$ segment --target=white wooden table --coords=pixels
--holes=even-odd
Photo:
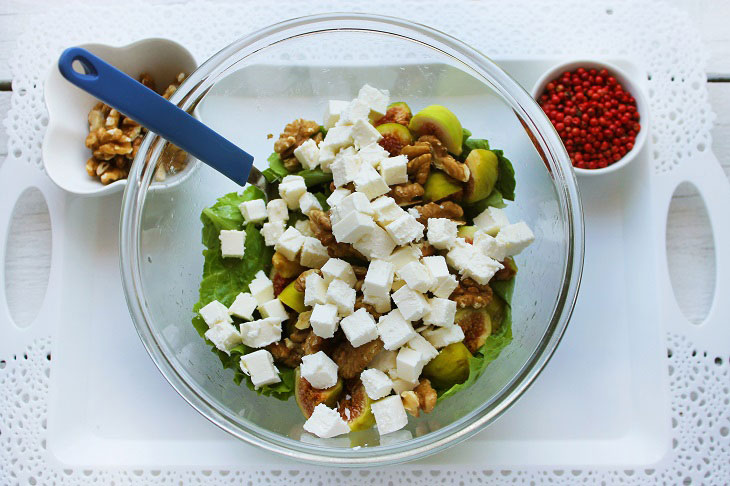
[[[700,323],[710,307],[714,289],[714,248],[711,229],[704,211],[702,199],[693,191],[683,189],[676,194],[670,210],[667,242],[670,269],[679,303],[688,318]],[[43,199],[39,194],[31,193],[19,202],[11,228],[5,261],[7,278],[6,287],[8,302],[16,322],[22,323],[31,321],[45,292],[50,259],[50,223]],[[713,150],[723,165],[726,175],[730,176],[730,31],[727,27],[727,20],[730,16],[730,3],[725,0],[670,0],[670,4],[686,10],[702,35],[710,54],[708,70],[708,88],[713,109],[718,114],[713,134]],[[48,0],[30,3],[13,0],[1,0],[0,5],[0,119],[4,119],[9,108],[11,96],[11,76],[8,60],[25,17],[41,11],[52,3]],[[0,164],[4,163],[7,153],[7,135],[0,125]],[[712,82],[723,77],[729,82]]]

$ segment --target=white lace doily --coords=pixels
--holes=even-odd
[[[8,163],[29,163],[41,168],[41,144],[47,122],[42,82],[63,47],[88,42],[123,45],[144,37],[167,37],[183,43],[201,61],[232,41],[253,30],[283,19],[307,14],[347,10],[407,14],[408,19],[436,27],[469,43],[491,56],[524,56],[629,58],[647,69],[648,97],[652,115],[652,156],[656,173],[668,172],[711,146],[710,131],[713,119],[707,96],[704,69],[707,57],[698,36],[683,13],[655,2],[482,2],[468,1],[458,6],[425,0],[399,2],[375,0],[360,5],[321,0],[317,2],[248,2],[229,5],[202,3],[159,6],[104,3],[62,8],[31,19],[10,62],[13,73],[13,93],[8,118],[4,121],[9,137]],[[421,471],[366,470],[328,472],[326,477],[341,484],[381,483],[404,484],[426,480],[449,484],[500,482],[535,484],[681,484],[724,483],[730,475],[730,378],[728,356],[718,357],[705,352],[683,335],[669,334],[668,368],[672,400],[673,449],[661,463],[642,470],[565,470],[537,469],[505,471],[425,469]],[[322,470],[306,468],[289,471],[205,471],[170,469],[145,470],[57,469],[46,460],[46,418],[52,361],[48,359],[51,346],[50,338],[43,338],[17,350],[15,356],[0,356],[0,481],[4,484],[234,484],[285,483],[322,484]]]

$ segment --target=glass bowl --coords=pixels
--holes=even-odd
[[[520,267],[513,300],[513,340],[472,387],[440,403],[432,413],[410,418],[408,428],[380,439],[375,429],[325,441],[302,432],[303,418],[293,398],[285,402],[259,395],[232,382],[233,371],[224,369],[190,323],[203,267],[200,213],[223,194],[242,189],[205,165],[182,184],[166,190],[150,191],[150,182],[164,143],[152,133],[143,141],[124,194],[120,241],[123,284],[130,312],[142,341],[158,368],[180,395],[209,420],[240,439],[298,460],[333,466],[359,466],[401,462],[429,455],[474,435],[502,414],[536,378],[558,345],[570,317],[578,291],[583,261],[583,222],[578,192],[570,161],[552,125],[529,94],[487,57],[457,40],[425,26],[393,18],[360,14],[330,14],[291,20],[262,29],[224,48],[196,70],[171,98],[175,102],[254,155],[258,168],[264,168],[273,144],[266,134],[278,134],[286,123],[297,117],[320,119],[328,99],[352,99],[364,83],[390,90],[392,100],[404,100],[416,110],[433,103],[447,105],[478,138],[487,138],[514,162],[517,180],[517,198],[505,209],[512,220],[525,220],[533,230],[537,240],[516,259]]]

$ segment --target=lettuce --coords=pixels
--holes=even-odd
[[[274,152],[268,158],[269,167],[262,172],[268,183],[273,183],[280,182],[286,175],[298,175],[304,178],[305,183],[308,188],[331,182],[333,178],[332,173],[327,173],[319,168],[311,169],[305,169],[292,173],[288,171],[278,153]]]

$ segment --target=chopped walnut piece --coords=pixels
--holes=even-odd
[[[285,168],[290,172],[296,172],[302,169],[300,162],[296,159],[297,158],[292,156],[282,160],[282,162]]]
[[[306,277],[312,274],[317,274],[322,277],[322,271],[318,269],[309,269],[302,272],[297,278],[294,285],[295,289],[300,292],[304,292],[306,287]]]
[[[309,214],[310,222],[310,226],[315,237],[327,248],[329,256],[333,258],[353,258],[361,260],[367,260],[364,256],[356,250],[350,244],[337,242],[332,233],[331,223],[328,213],[318,210],[311,210]]]
[[[415,206],[414,208],[419,212],[420,216],[417,221],[427,226],[427,220],[433,218],[444,218],[461,221],[464,215],[464,212],[460,205],[451,201],[443,201],[439,203],[431,202],[422,206]]]
[[[468,307],[478,309],[487,305],[492,300],[492,288],[487,284],[481,285],[470,278],[464,277],[459,282],[458,286],[452,293],[448,299],[454,300],[459,308],[466,308]]]
[[[310,328],[310,320],[312,311],[306,311],[300,313],[297,318],[297,320],[294,326],[296,329],[303,330]]]
[[[285,341],[279,341],[268,345],[265,349],[269,351],[276,362],[280,363],[292,368],[295,368],[300,365],[302,356],[301,345],[291,340],[288,341],[293,344],[289,347]]]
[[[280,155],[283,160],[291,156],[295,148],[314,135],[319,131],[319,124],[314,121],[306,120],[299,118],[286,125],[278,140],[274,144],[274,151]]]
[[[405,410],[411,415],[415,417],[420,417],[419,402],[418,397],[414,391],[405,391],[401,393],[401,399]]]
[[[424,188],[421,184],[414,182],[409,182],[402,184],[392,186],[388,195],[394,199],[397,204],[402,205],[407,205],[414,202],[418,202],[425,192]]]
[[[419,245],[422,257],[432,256],[437,254],[437,249],[429,243],[424,242]]]
[[[340,187],[346,189],[352,192],[355,192],[355,187],[353,182],[350,182]],[[334,183],[335,182],[331,182],[329,187],[331,192],[334,192],[337,188]]]
[[[153,90],[154,92],[156,89],[156,84],[154,80],[150,74],[145,72],[139,75],[139,82],[145,86]]]
[[[302,351],[303,355],[314,354],[322,350],[326,350],[328,348],[329,342],[327,339],[317,336],[314,332],[310,332],[304,342],[302,346]]]
[[[355,302],[354,309],[356,311],[361,308],[364,308],[367,312],[371,314],[376,321],[380,318],[382,314],[378,313],[375,309],[373,305],[364,302],[362,295],[358,295]],[[358,281],[359,284],[363,281]]]
[[[511,257],[507,257],[504,261],[502,261],[503,268],[497,271],[493,277],[494,280],[499,281],[510,280],[516,275],[517,271],[517,267],[514,261]]]
[[[277,250],[272,257],[272,264],[277,274],[278,274],[287,279],[291,279],[297,277],[306,269],[297,262],[289,260]]]
[[[437,399],[437,394],[431,385],[430,380],[424,378],[420,380],[419,384],[413,391],[418,398],[419,407],[426,413],[430,413],[435,407]]]
[[[343,339],[334,349],[331,356],[333,360],[338,366],[338,373],[342,378],[347,379],[358,377],[375,355],[383,349],[383,342],[379,339],[374,340],[355,348],[346,340]]]
[[[468,182],[470,175],[470,171],[466,164],[455,160],[448,152],[439,139],[432,135],[424,135],[419,138],[418,142],[425,142],[431,145],[433,158],[433,165],[437,168],[442,170],[455,179],[462,182]]]
[[[423,154],[409,161],[407,167],[407,172],[412,180],[420,184],[424,185],[429,177],[432,158],[431,154]]]

